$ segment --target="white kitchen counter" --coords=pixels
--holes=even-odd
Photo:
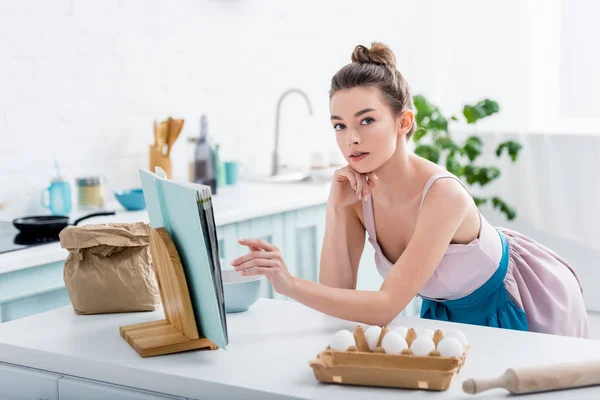
[[[391,326],[426,327],[445,330],[451,328],[461,329],[469,339],[471,347],[463,369],[454,379],[449,390],[443,393],[324,384],[317,382],[308,364],[328,343],[331,336],[340,328],[353,329],[356,324],[327,316],[291,301],[260,299],[248,312],[227,315],[230,341],[227,350],[197,351],[143,359],[119,336],[119,326],[163,318],[161,312],[77,316],[69,306],[0,325],[0,361],[88,379],[191,398],[242,398],[246,399],[289,398],[362,400],[366,398],[395,399],[403,396],[452,399],[473,397],[462,392],[462,381],[469,378],[500,375],[509,367],[544,365],[551,363],[597,359],[600,352],[600,341],[571,338],[425,320],[414,317],[398,317]],[[600,399],[600,386],[573,390],[526,396],[545,400],[570,398]],[[477,396],[488,399],[506,397],[507,391],[497,389]]]
[[[219,189],[213,203],[216,225],[221,226],[249,219],[322,204],[326,203],[329,192],[329,183],[272,184],[242,182],[234,186],[226,186]],[[66,260],[68,253],[58,242],[0,254],[0,273]],[[132,212],[125,211],[119,204],[115,202],[116,216],[107,216],[97,217],[82,221],[80,225],[114,222],[148,222],[147,210]],[[78,212],[72,216],[71,222],[86,213]]]

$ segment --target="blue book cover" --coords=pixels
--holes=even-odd
[[[146,170],[139,170],[152,229],[163,226],[170,235],[178,251],[185,273],[193,309],[199,333],[220,347],[226,348],[228,340],[222,283],[219,262],[215,266],[212,250],[216,246],[210,242],[213,235],[216,239],[216,228],[205,223],[204,205],[202,187],[193,187],[185,183],[179,183],[167,180],[158,175]]]

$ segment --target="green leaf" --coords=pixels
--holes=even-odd
[[[416,112],[415,119],[418,127],[435,132],[447,132],[448,126],[448,122],[439,109],[439,108],[429,103],[425,97],[421,95],[416,95],[412,97]]]
[[[471,185],[477,182],[479,172],[479,168],[470,164],[466,165],[465,164],[463,171],[468,184]]]
[[[484,204],[487,203],[488,199],[487,199],[480,197],[473,196],[473,199],[477,207],[479,207]]]
[[[499,144],[496,150],[496,154],[499,158],[501,155],[505,148],[506,149],[512,161],[515,162],[518,156],[519,151],[522,149],[522,145],[516,142],[512,141],[507,141]]]
[[[486,100],[481,101],[474,105],[465,105],[463,109],[463,114],[469,124],[475,123],[481,119],[485,118],[499,111],[499,107],[498,103],[489,99],[484,99]]]
[[[451,138],[443,136],[444,137],[437,137],[435,141],[435,145],[440,148],[445,150],[458,151],[459,149],[458,145],[454,142]]]
[[[440,154],[440,150],[436,147],[431,145],[418,145],[415,149],[415,153],[420,156],[429,160],[437,164],[439,161]]]
[[[494,167],[477,167],[471,164],[469,164],[464,167],[464,175],[467,179],[467,183],[470,185],[477,183],[481,186],[484,186],[491,182],[499,177],[501,172],[498,168]]]
[[[427,130],[419,127],[415,132],[414,131],[413,138],[414,142],[419,142],[422,138],[426,136],[428,132]]]
[[[481,147],[483,146],[483,142],[481,138],[477,136],[470,136],[466,141],[470,143],[472,143],[476,144]]]
[[[500,170],[496,167],[480,167],[478,171],[477,178],[477,182],[482,186],[486,185],[493,180],[497,179],[500,175]]]
[[[455,158],[453,153],[451,153],[447,156],[446,161],[446,169],[451,173],[459,177],[463,175],[463,168],[458,162]]]
[[[513,141],[509,141],[508,150],[512,161],[515,162],[518,156],[519,151],[523,148],[522,147],[519,143]]]
[[[499,107],[498,103],[489,99],[485,99],[483,102],[482,106],[485,110],[487,116],[491,115],[495,113],[499,112]]]
[[[505,214],[506,218],[510,221],[514,220],[516,217],[516,211],[497,196],[494,196],[492,199],[493,208],[497,209],[501,212]]]
[[[475,136],[471,136],[466,140],[462,153],[468,157],[471,162],[481,154],[483,145],[481,139]]]
[[[417,95],[413,96],[413,103],[417,111],[426,113],[427,111],[431,109],[431,107],[426,98],[422,95]]]

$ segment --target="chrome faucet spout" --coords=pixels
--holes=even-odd
[[[274,176],[278,174],[280,166],[279,165],[279,142],[280,120],[280,115],[281,105],[283,100],[288,94],[295,93],[300,94],[304,98],[306,102],[308,107],[309,115],[313,115],[311,103],[307,95],[303,90],[292,88],[285,91],[280,97],[277,104],[276,117],[274,149],[273,151],[272,158],[271,176]]]

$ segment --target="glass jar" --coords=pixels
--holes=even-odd
[[[97,177],[84,177],[76,179],[78,190],[78,205],[80,209],[98,209],[104,207],[104,192],[101,178],[96,176]]]

